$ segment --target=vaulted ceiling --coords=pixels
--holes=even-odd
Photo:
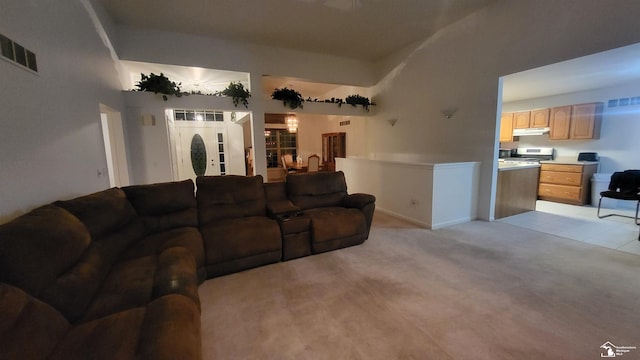
[[[320,53],[369,61],[374,61],[429,37],[440,29],[468,15],[501,0],[183,0],[179,1],[159,0],[98,0],[116,24],[192,34],[249,43]],[[638,45],[636,45],[516,74],[505,79],[505,102],[608,86],[639,80]],[[237,76],[229,73],[219,74],[215,69],[197,69],[199,75],[194,77],[194,69],[144,64],[140,66],[130,63],[132,78],[144,70],[169,73],[189,90],[198,85],[205,91],[219,90],[230,80],[241,81]],[[285,81],[292,84],[296,79],[271,79],[270,81]]]
[[[372,61],[385,56],[413,43],[425,39],[440,29],[496,1],[492,0],[182,0],[178,1],[158,0],[98,0],[105,8],[116,24],[194,34],[256,44],[293,49]]]

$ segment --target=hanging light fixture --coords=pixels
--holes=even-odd
[[[295,115],[288,115],[286,118],[286,124],[289,132],[292,133],[296,133],[298,128],[298,121]]]

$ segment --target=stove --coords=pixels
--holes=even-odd
[[[499,161],[508,164],[538,164],[542,160],[553,160],[554,154],[554,149],[550,147],[535,147],[527,148],[521,147],[523,148],[517,148],[515,155],[512,157],[510,157],[499,159]]]

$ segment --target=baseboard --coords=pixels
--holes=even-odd
[[[397,213],[393,211],[378,207],[376,207],[375,211],[379,211],[391,216],[396,217],[424,228],[431,229],[431,224],[426,223],[414,218],[404,215]]]
[[[438,229],[455,225],[463,223],[466,223],[474,220],[474,219],[470,217],[466,217],[464,218],[456,219],[439,223],[435,224],[432,224],[431,229]]]

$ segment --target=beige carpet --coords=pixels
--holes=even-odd
[[[203,354],[204,359],[599,359],[602,344],[609,341],[615,345],[639,347],[624,355],[625,360],[640,359],[640,256],[603,248],[498,222],[473,222],[435,231],[420,229],[378,213],[369,240],[363,245],[268,266],[210,280],[201,285]]]

